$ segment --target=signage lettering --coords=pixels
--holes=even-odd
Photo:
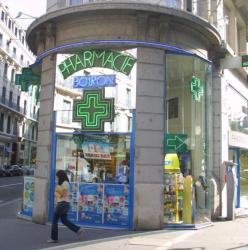
[[[93,67],[97,67],[108,68],[124,74],[128,76],[136,61],[134,57],[118,52],[105,50],[86,50],[88,51],[83,51],[68,58],[58,65],[60,71],[64,78],[65,79],[74,73],[80,70]]]
[[[116,85],[116,76],[114,75],[90,75],[86,76],[75,76],[73,80],[73,88],[89,88],[106,87],[112,87]]]

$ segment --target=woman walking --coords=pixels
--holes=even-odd
[[[70,189],[68,176],[64,170],[58,170],[56,174],[56,176],[58,179],[58,184],[55,189],[55,200],[57,203],[55,210],[55,212],[53,218],[51,232],[51,238],[46,242],[50,243],[54,243],[58,242],[58,220],[61,219],[62,223],[66,226],[71,230],[77,234],[77,235],[79,239],[81,235],[84,231],[84,229],[74,224],[68,220],[67,215],[70,208],[70,200],[71,198]]]

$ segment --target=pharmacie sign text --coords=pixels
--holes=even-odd
[[[74,73],[80,70],[93,67],[97,67],[108,68],[121,73],[128,75],[132,69],[136,61],[136,58],[119,52],[107,50],[85,50],[80,53],[74,55],[68,58],[58,65],[60,71],[64,78],[65,79]]]

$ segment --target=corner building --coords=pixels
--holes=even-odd
[[[214,159],[213,150],[215,138],[213,136],[213,119],[217,111],[213,109],[214,98],[213,93],[219,83],[219,72],[218,63],[221,55],[225,54],[221,36],[217,28],[208,21],[206,6],[188,1],[166,1],[160,4],[150,1],[70,1],[63,5],[65,1],[47,1],[47,13],[32,23],[27,32],[27,40],[31,49],[37,56],[37,61],[40,65],[41,85],[37,159],[38,167],[35,172],[35,192],[32,217],[35,222],[44,223],[51,218],[53,210],[53,196],[56,170],[63,169],[68,172],[74,194],[69,218],[80,224],[109,227],[122,227],[136,230],[161,229],[165,226],[179,227],[205,225],[211,222],[211,215],[221,215],[219,210],[221,186],[212,176],[219,178],[220,159]],[[86,106],[87,95],[95,95],[100,101],[113,103],[112,112],[101,124],[100,129],[90,125],[90,116],[98,117],[99,106],[92,101],[87,111]],[[100,76],[109,77],[113,75],[115,80],[113,86],[104,85],[95,79]],[[67,98],[67,104],[63,107],[56,102],[58,92]],[[67,126],[61,126],[57,117],[68,118]],[[74,99],[80,100],[84,99],[82,106],[77,109]],[[216,21],[218,16],[213,16],[211,20]],[[215,1],[210,1],[214,7]]]

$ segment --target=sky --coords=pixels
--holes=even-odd
[[[27,16],[23,15],[26,14],[36,17],[38,17],[46,13],[46,4],[47,0],[0,0],[0,2],[9,8],[9,12],[13,18],[15,18],[19,12],[25,13],[24,14],[20,17],[27,18]],[[31,22],[35,20],[33,19],[22,19],[18,18],[16,20],[20,26],[24,29],[26,29]]]

